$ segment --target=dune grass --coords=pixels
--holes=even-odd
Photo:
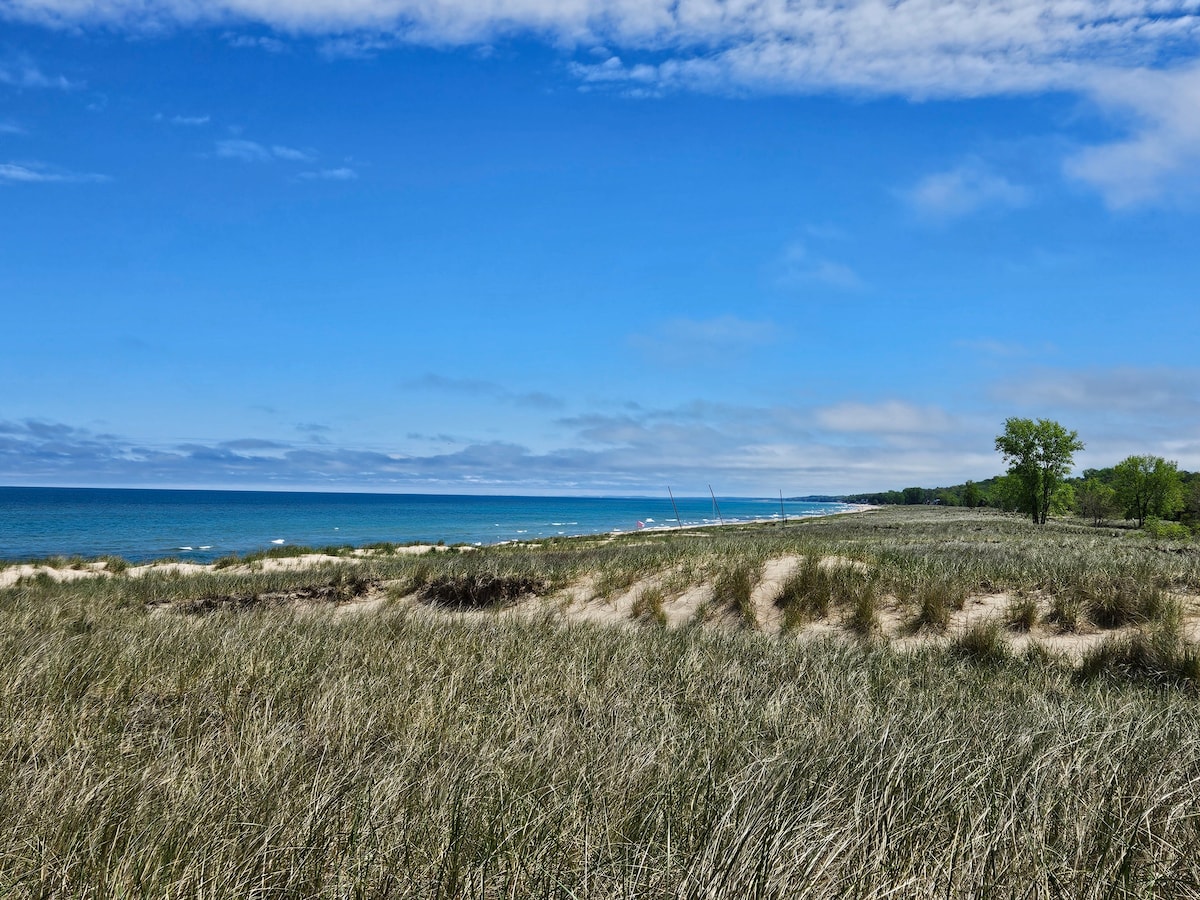
[[[377,555],[296,572],[225,568],[201,574],[22,581],[0,595],[0,896],[39,898],[511,897],[1200,897],[1200,665],[1165,594],[1200,583],[1192,553],[1162,552],[1132,536],[1102,537],[1066,526],[1034,531],[1006,518],[920,511],[769,528],[506,547],[464,554]],[[1132,627],[1101,643],[1077,667],[1038,648],[1012,653],[1004,642],[1005,621],[980,623],[948,639],[900,653],[873,636],[882,596],[902,597],[913,617],[924,603],[952,604],[985,583],[991,589],[1071,598],[1082,623],[1106,616]],[[614,592],[656,575],[634,598],[635,628],[614,628],[482,611],[460,616],[431,615],[398,598],[416,595],[435,606],[457,605],[429,595],[430,585],[531,585],[550,595],[583,576],[607,572]],[[776,602],[795,626],[813,617],[842,618],[865,634],[861,641],[771,638],[750,628],[661,627],[664,595],[686,581],[714,584],[714,602],[742,611],[763,560],[787,554],[801,559]],[[340,602],[365,589],[394,598],[371,612],[346,613]],[[301,591],[331,591],[325,603],[270,603]],[[194,608],[198,600],[241,597],[247,602]],[[827,556],[857,563],[819,566]]]

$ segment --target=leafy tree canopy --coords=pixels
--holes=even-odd
[[[1181,477],[1176,463],[1157,456],[1143,455],[1133,455],[1115,465],[1113,482],[1117,500],[1128,518],[1136,519],[1139,527],[1143,527],[1148,517],[1167,518],[1184,508],[1185,498]]]
[[[1019,492],[1020,509],[1031,516],[1035,523],[1044,525],[1063,480],[1070,470],[1074,453],[1085,448],[1076,431],[1069,431],[1056,421],[1045,419],[1034,420],[1015,417],[1006,420],[1004,432],[995,438],[995,447],[1009,466],[1008,473]]]

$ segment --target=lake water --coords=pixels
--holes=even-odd
[[[375,541],[490,544],[506,541],[635,530],[676,525],[676,515],[669,498],[599,498],[421,495],[342,493],[0,487],[0,559],[27,559],[58,555],[118,555],[135,562],[173,556],[202,563],[233,552],[242,553],[288,544],[316,546],[367,544]],[[726,523],[781,518],[780,499],[717,498],[721,517]],[[712,498],[676,497],[680,522],[685,526],[716,523]],[[843,504],[787,501],[783,511],[789,519],[848,510]]]

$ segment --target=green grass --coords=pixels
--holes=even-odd
[[[215,570],[203,574],[23,581],[0,594],[0,896],[26,898],[859,897],[1200,897],[1200,654],[1181,638],[1181,610],[1168,596],[1200,587],[1200,553],[1155,551],[1139,536],[1052,524],[1042,531],[1006,516],[917,509],[753,529],[589,539],[415,556],[384,553],[301,571]],[[724,609],[744,609],[765,559],[804,557],[776,602],[794,628],[817,617],[875,634],[884,597],[897,597],[911,617],[927,602],[949,609],[980,589],[1074,603],[1081,628],[1107,616],[1123,627],[1075,665],[1032,642],[1020,656],[1008,651],[1002,621],[982,622],[906,653],[878,641],[774,639],[748,628],[660,628],[672,592],[705,582]],[[440,602],[431,586],[515,585],[550,595],[588,575],[627,588],[646,578],[630,614],[648,627],[618,628],[492,615],[493,595],[471,614],[431,614],[409,598]],[[392,598],[373,611],[342,615],[340,604],[367,591]],[[830,555],[859,561],[858,566],[816,564]],[[203,608],[204,598],[246,598]]]
[[[882,648],[766,642],[749,633],[613,629],[491,622],[438,623],[397,610],[356,622],[259,610],[196,619],[67,603],[60,607],[6,606],[0,817],[0,887],[15,896],[675,896],[679,895],[872,897],[907,884],[906,896],[1011,894],[1040,885],[1041,896],[1183,896],[1197,887],[1200,832],[1190,811],[1200,799],[1200,713],[1190,696],[1080,682],[1066,669],[999,660],[986,669],[964,668],[951,650],[899,655]]]

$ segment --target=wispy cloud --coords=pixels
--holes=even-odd
[[[1094,76],[1091,92],[1098,104],[1127,124],[1128,136],[1112,142],[1080,149],[1065,161],[1066,174],[1099,190],[1110,207],[1120,209],[1166,200],[1193,199],[1200,189],[1200,64],[1179,69],[1167,71],[1140,70],[1098,73]]]
[[[919,215],[933,219],[954,219],[987,209],[1012,209],[1027,205],[1031,199],[1029,190],[992,171],[979,160],[969,160],[951,169],[927,175],[910,188],[900,193]]]
[[[322,41],[317,50],[327,60],[348,59],[372,59],[382,52],[394,48],[399,43],[396,38],[377,33],[362,33],[364,34],[337,35]]]
[[[349,167],[336,167],[338,168],[324,169],[304,172],[300,173],[298,177],[308,180],[322,180],[345,181],[357,180],[358,176],[357,171]]]
[[[318,37],[325,56],[370,56],[403,44],[491,46],[504,39],[533,37],[577,53],[567,68],[580,85],[646,96],[679,89],[736,92],[845,93],[916,98],[967,98],[1063,91],[1090,98],[1103,109],[1123,114],[1129,126],[1125,139],[1081,149],[1065,163],[1068,175],[1101,191],[1111,206],[1124,207],[1174,196],[1170,187],[1182,180],[1191,187],[1200,164],[1197,51],[1200,40],[1200,9],[1194,0],[1130,0],[1084,3],[1061,0],[915,0],[898,3],[856,0],[798,2],[734,0],[506,0],[486,3],[470,0],[283,0],[270,3],[229,0],[200,4],[190,0],[107,0],[103,4],[53,0],[8,0],[0,5],[0,18],[70,28],[99,25],[136,30],[211,24]],[[1020,187],[975,173],[951,173],[917,188],[926,205],[955,212],[984,200],[1012,201]],[[75,84],[20,61],[0,64],[0,83],[31,87],[69,88]],[[280,51],[283,42],[271,34],[226,32],[229,44]],[[590,51],[608,47],[599,62]]]
[[[217,140],[215,147],[216,157],[250,162],[268,162],[280,160],[292,162],[313,162],[317,155],[314,151],[297,149],[282,145],[266,145],[255,141],[237,138]]]
[[[27,130],[22,126],[15,122],[10,120],[0,120],[0,134],[17,135],[23,135],[27,134]]]
[[[859,290],[865,287],[863,280],[854,269],[848,265],[813,252],[808,241],[797,240],[790,243],[784,250],[779,261],[779,283],[785,287],[808,287],[814,283],[842,290]]]
[[[928,96],[977,96],[1080,85],[1083,74],[1100,68],[1139,68],[1166,46],[1185,53],[1200,31],[1194,0],[1142,0],[1086,4],[1032,0],[929,0],[919,3],[882,4],[869,0],[799,3],[690,0],[588,0],[570,3],[524,0],[482,4],[476,0],[282,0],[267,4],[230,0],[202,5],[186,0],[111,0],[103,4],[81,4],[64,0],[8,0],[0,16],[66,27],[98,23],[131,29],[214,22],[249,23],[287,33],[308,33],[349,42],[358,47],[413,42],[436,44],[486,44],[512,36],[535,34],[561,46],[628,48],[629,60],[615,54],[577,73],[580,78],[674,84],[734,84],[809,91],[831,87]],[[264,36],[235,33],[228,40],[260,45]]]
[[[43,163],[31,162],[21,163],[0,163],[0,183],[23,183],[27,184],[44,183],[99,183],[111,181],[109,176],[99,174],[73,172],[53,167]]]
[[[29,59],[23,57],[18,59],[0,60],[0,84],[18,88],[33,89],[71,90],[83,87],[83,83],[73,81],[62,75],[48,75]],[[0,18],[4,12],[0,10]]]
[[[955,419],[937,407],[921,406],[896,400],[876,403],[846,402],[820,408],[815,411],[815,417],[820,426],[832,431],[854,433],[867,432],[883,435],[917,433],[937,433],[947,431],[957,427]]]
[[[1200,468],[1200,372],[1178,369],[1045,371],[997,387],[995,413],[965,412],[905,397],[855,399],[814,406],[715,403],[701,400],[659,408],[625,402],[610,412],[591,411],[552,419],[558,441],[538,451],[517,443],[415,433],[399,438],[397,449],[338,446],[327,426],[314,423],[295,425],[295,439],[250,434],[208,442],[154,443],[48,421],[0,421],[0,483],[391,487],[439,490],[579,493],[658,492],[665,483],[700,492],[711,482],[722,493],[762,496],[778,491],[834,493],[948,483],[997,474],[1003,467],[992,446],[1005,415],[1052,415],[1080,433],[1089,446],[1080,465],[1110,465],[1132,452],[1162,454],[1191,469]],[[492,382],[430,375],[412,382],[407,389],[459,394],[490,403],[526,404],[553,413],[559,398],[510,391]]]
[[[163,121],[173,125],[189,127],[196,127],[208,124],[211,120],[210,115],[174,115],[169,117],[159,113],[154,116],[156,121]]]
[[[1200,368],[1153,368],[1118,367],[1075,370],[1042,367],[1018,378],[1005,380],[994,387],[993,392],[997,399],[1026,408],[1038,407],[1064,411],[1101,411],[1121,414],[1164,415],[1176,418],[1200,419]]]
[[[281,53],[287,50],[287,46],[282,40],[271,36],[240,34],[232,32],[228,32],[222,36],[230,47],[257,49],[272,53]]]
[[[542,391],[514,391],[494,382],[477,379],[462,379],[449,377],[433,373],[428,373],[420,377],[404,382],[402,387],[407,390],[435,391],[482,398],[524,407],[547,410],[557,410],[565,407],[565,401],[559,397]]]
[[[652,331],[630,335],[627,339],[629,346],[643,353],[649,361],[674,365],[692,365],[709,366],[720,363],[722,359],[739,357],[753,349],[773,343],[779,338],[779,329],[773,322],[762,320],[748,320],[732,315],[722,315],[706,319],[675,318],[662,322]]]
[[[311,162],[315,160],[316,156],[314,152],[307,150],[302,150],[281,145],[272,145],[270,149],[271,155],[278,159],[295,162]]]

